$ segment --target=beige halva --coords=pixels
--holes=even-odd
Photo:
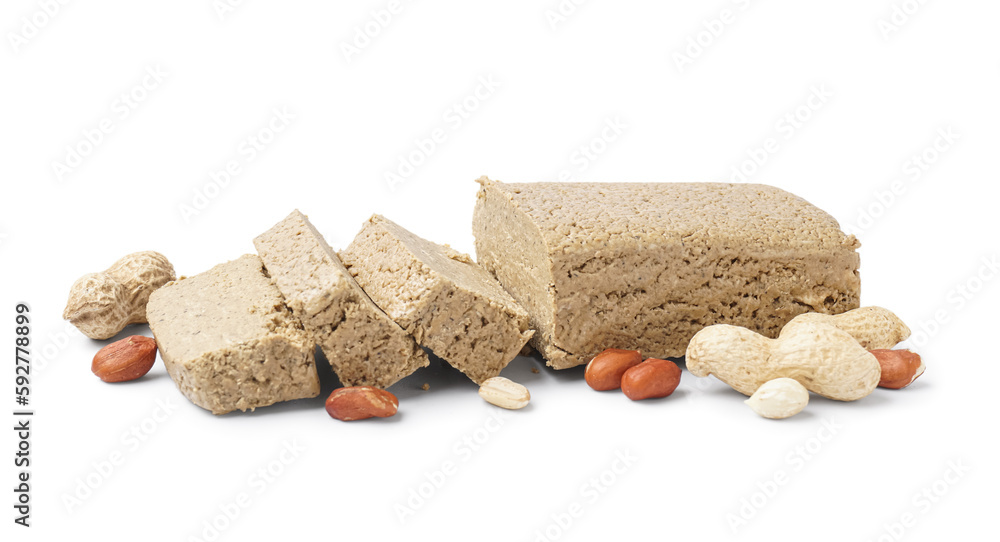
[[[313,352],[318,344],[343,384],[388,387],[428,364],[427,350],[479,383],[498,375],[529,341],[556,370],[582,364],[606,348],[638,349],[655,358],[682,356],[692,335],[708,325],[722,323],[744,326],[772,338],[794,316],[808,312],[835,314],[859,307],[858,240],[842,233],[833,217],[792,194],[764,185],[696,183],[554,183],[508,184],[481,178],[473,224],[477,259],[424,239],[379,215],[371,217],[351,244],[337,254],[298,210],[254,240],[259,256],[247,255],[190,278],[168,283],[151,295],[146,313],[169,374],[190,401],[217,414],[319,395],[320,388]]]

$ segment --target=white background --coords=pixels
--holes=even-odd
[[[16,0],[0,7],[0,112],[0,251],[4,336],[14,342],[14,303],[30,303],[34,344],[31,530],[12,525],[14,431],[3,431],[4,528],[19,540],[63,540],[84,534],[114,540],[191,540],[215,520],[222,540],[322,538],[496,540],[728,539],[907,540],[973,539],[993,526],[998,477],[995,411],[998,282],[984,261],[998,257],[996,207],[1000,56],[997,2],[915,0],[648,2],[563,2],[565,21],[553,18],[558,2],[402,2],[386,24],[387,2],[250,1],[220,15],[217,2],[69,2],[49,17],[35,0]],[[780,423],[757,418],[726,385],[685,373],[679,390],[667,400],[633,403],[620,394],[592,392],[577,369],[555,373],[534,358],[517,358],[503,374],[529,386],[533,403],[495,424],[471,381],[438,363],[393,387],[402,406],[391,420],[346,424],[328,418],[322,402],[335,385],[328,377],[319,398],[217,417],[185,401],[159,363],[134,384],[106,385],[90,374],[90,359],[103,343],[84,338],[59,318],[72,281],[133,251],[158,250],[183,274],[191,275],[253,250],[251,240],[296,207],[307,213],[336,248],[347,244],[370,213],[380,212],[425,237],[472,253],[471,219],[478,175],[509,181],[728,181],[742,165],[747,179],[788,189],[825,209],[862,239],[863,304],[894,309],[917,333],[928,371],[914,386],[846,404],[814,398],[803,414]],[[421,163],[391,190],[385,176],[411,157]],[[4,363],[3,404],[12,409],[13,361]],[[210,180],[232,160],[240,171],[221,189]],[[243,491],[250,501],[231,522],[220,515]],[[266,132],[277,108],[294,117],[276,134]],[[412,489],[430,495],[400,521]],[[109,475],[100,468],[116,452],[123,458]],[[84,155],[70,168],[68,147]],[[450,475],[435,474],[446,461],[455,465]],[[635,457],[624,469],[615,454]],[[286,442],[302,450],[281,456]],[[423,142],[439,129],[433,149]]]

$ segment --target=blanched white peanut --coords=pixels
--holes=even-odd
[[[745,401],[755,412],[763,417],[773,419],[782,419],[790,417],[802,411],[808,403],[809,394],[806,388],[797,381],[791,378],[778,378],[769,381],[758,388],[749,399]]]
[[[487,379],[482,384],[478,392],[481,397],[488,402],[496,406],[507,409],[518,409],[522,408],[528,404],[530,400],[530,394],[526,387],[503,377],[498,376]]]

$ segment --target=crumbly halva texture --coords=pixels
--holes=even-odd
[[[361,231],[348,247],[340,253],[341,259],[373,301],[421,344],[478,383],[495,376],[517,355],[533,333],[529,328],[529,316],[492,276],[479,266],[467,255],[421,238],[379,215],[374,215],[364,225]]]
[[[767,185],[710,183],[504,183],[481,178],[473,222],[478,260],[531,315],[532,345],[557,370],[583,364],[605,348],[640,349],[646,357],[682,357],[690,338],[707,325],[723,323],[746,327],[772,338],[796,315],[808,312],[835,314],[859,307],[860,287],[858,239],[843,233],[833,217],[797,196]]]
[[[429,358],[415,340],[380,309],[361,288],[322,236],[303,214],[297,210],[268,231],[256,238],[254,243],[268,273],[294,314],[301,320],[310,335],[320,346],[344,386],[370,386],[386,388],[420,368],[429,365]]]
[[[195,404],[216,414],[267,406],[277,402],[318,396],[320,387],[314,360],[315,344],[307,335],[301,324],[285,304],[280,293],[265,274],[261,260],[256,255],[246,255],[193,277],[169,283],[152,293],[147,308],[147,317],[166,369],[182,393]]]

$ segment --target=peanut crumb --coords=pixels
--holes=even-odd
[[[430,387],[428,383],[424,383],[421,387],[422,390],[426,391],[430,389]]]
[[[531,370],[532,373],[537,374],[540,372],[537,367],[532,367]]]

